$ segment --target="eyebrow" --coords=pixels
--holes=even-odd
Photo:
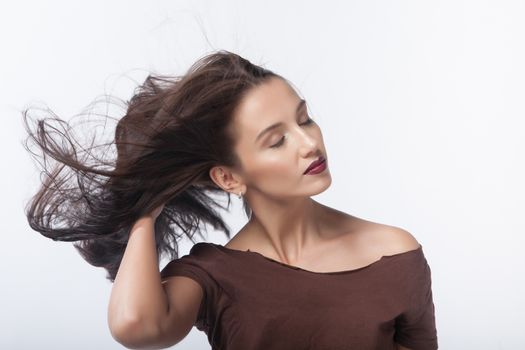
[[[259,133],[255,140],[255,142],[256,142],[266,133],[282,125],[284,123],[280,122],[278,122],[269,126]],[[305,99],[301,99],[296,109],[296,114],[297,114],[302,110],[306,103]]]

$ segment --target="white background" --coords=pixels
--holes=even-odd
[[[80,112],[97,96],[106,92],[128,100],[135,85],[145,78],[148,71],[181,75],[196,59],[218,48],[233,51],[290,79],[307,99],[313,115],[323,130],[333,181],[329,189],[315,198],[323,203],[356,216],[404,228],[419,240],[431,268],[440,349],[525,349],[524,317],[525,311],[524,203],[525,21],[524,1],[330,1],[94,1],[87,2],[57,1],[22,1],[3,3],[0,9],[1,216],[0,255],[0,349],[122,349],[109,333],[106,317],[111,285],[103,271],[84,262],[70,243],[52,241],[29,229],[22,207],[38,187],[38,170],[21,144],[25,136],[20,111],[26,106],[44,103],[65,120]],[[205,335],[195,329],[175,349],[210,349]],[[233,229],[241,227],[246,220],[238,204],[226,217]],[[218,232],[208,232],[209,241],[224,244],[228,239]],[[191,245],[184,245],[182,251],[186,255]]]

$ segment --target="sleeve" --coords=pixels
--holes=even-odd
[[[197,249],[192,248],[189,255],[170,261],[160,272],[161,278],[161,282],[165,282],[169,278],[175,276],[183,276],[188,277],[199,283],[203,291],[203,296],[195,325],[200,331],[207,331],[209,316],[209,308],[212,303],[216,290],[213,279],[205,268],[196,254]]]
[[[406,309],[396,319],[395,333],[394,340],[401,345],[413,350],[433,350],[438,349],[437,331],[435,321],[435,310],[433,301],[431,277],[431,270],[426,260],[424,258],[421,263],[416,266],[413,280],[411,297],[408,300]]]

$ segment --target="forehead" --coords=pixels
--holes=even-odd
[[[283,121],[286,117],[295,115],[295,109],[300,98],[291,86],[285,81],[280,78],[273,78],[253,88],[243,99],[236,110],[234,121],[235,127],[239,132],[240,138],[246,141],[253,143],[258,133],[268,126],[279,121]]]

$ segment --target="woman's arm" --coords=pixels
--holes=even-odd
[[[145,216],[136,221],[131,230],[128,243],[112,287],[108,311],[108,323],[112,336],[124,346],[137,349],[146,346],[150,348],[155,344],[161,330],[162,323],[168,316],[168,298],[161,283],[154,231],[155,216]]]

